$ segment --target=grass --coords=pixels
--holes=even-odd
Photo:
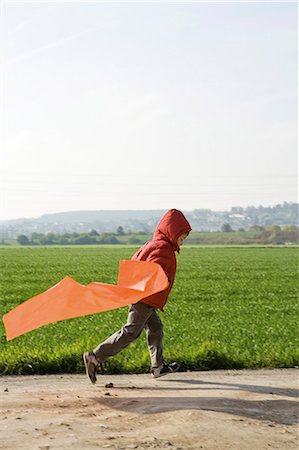
[[[165,359],[179,361],[183,369],[195,370],[268,367],[293,367],[299,365],[298,306],[298,280],[297,275],[298,249],[290,247],[255,248],[207,247],[185,246],[178,257],[178,270],[175,283],[166,307],[165,313],[161,314],[165,329]],[[94,246],[52,247],[14,247],[0,248],[1,264],[1,313],[4,314],[20,303],[42,292],[55,284],[67,274],[84,285],[94,281],[116,284],[119,259],[130,259],[137,246]],[[1,350],[0,355],[0,374],[31,374],[36,373],[83,372],[81,357],[83,351],[90,350],[123,325],[127,316],[127,308],[51,324],[10,341],[6,342],[2,321],[0,327]],[[143,334],[137,341],[109,361],[109,370],[114,373],[144,372],[149,369],[150,361]]]

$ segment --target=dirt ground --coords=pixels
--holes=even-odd
[[[0,449],[82,449],[160,449],[177,450],[181,449],[260,450],[272,448],[283,450],[298,449],[298,369],[293,369],[275,370],[191,372],[173,374],[154,380],[148,375],[99,375],[97,385],[92,385],[85,375],[65,375],[0,377],[1,408]]]

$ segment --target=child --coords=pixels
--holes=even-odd
[[[137,260],[154,262],[160,264],[167,276],[169,281],[169,286],[165,291],[145,298],[137,303],[129,306],[127,323],[118,331],[111,336],[91,352],[84,352],[83,359],[86,368],[86,372],[92,383],[96,383],[96,374],[97,366],[102,364],[110,357],[118,353],[139,337],[143,329],[146,331],[147,341],[151,359],[151,372],[153,377],[157,378],[167,374],[178,370],[179,366],[176,362],[169,364],[165,363],[163,357],[163,325],[156,310],[158,309],[162,311],[172,287],[174,281],[176,270],[176,261],[175,250],[178,254],[183,241],[188,235],[191,230],[190,225],[181,211],[172,208],[163,215],[155,231],[152,239],[139,249],[132,259]]]

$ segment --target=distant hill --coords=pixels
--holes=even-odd
[[[166,210],[101,210],[97,211],[76,211],[66,212],[51,214],[45,214],[40,217],[40,221],[44,223],[55,222],[81,223],[83,222],[87,223],[100,222],[114,222],[132,220],[140,220],[145,221],[155,219],[160,217]]]
[[[37,218],[19,219],[3,221],[1,225],[1,239],[14,239],[17,235],[22,234],[29,236],[34,232],[41,233],[89,232],[93,229],[100,233],[107,232],[115,232],[120,225],[127,232],[136,232],[140,231],[149,233],[154,230],[160,218],[166,210],[100,210],[98,211],[73,211],[42,215]],[[229,224],[232,229],[237,230],[241,228],[247,230],[251,225],[269,226],[275,224],[280,226],[289,225],[298,225],[298,204],[285,202],[271,207],[255,206],[241,207],[234,207],[227,211],[215,211],[208,209],[196,209],[192,211],[183,211],[190,222],[193,229],[199,231],[219,231],[224,224]]]
[[[159,217],[167,210],[84,210],[82,211],[70,211],[57,213],[45,214],[37,218],[23,218],[4,221],[5,225],[12,224],[29,222],[50,223],[91,223],[99,221],[107,222],[114,221],[134,219],[137,220],[141,219],[144,220],[148,220],[154,217]]]

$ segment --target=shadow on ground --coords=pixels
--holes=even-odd
[[[218,412],[265,421],[270,421],[279,424],[292,425],[298,423],[298,406],[297,402],[288,400],[269,400],[259,401],[224,398],[206,397],[201,398],[187,397],[181,397],[177,398],[171,397],[149,397],[109,398],[97,397],[93,399],[103,406],[121,411],[143,414],[151,414],[165,412],[171,412],[181,410],[197,410]]]
[[[299,389],[283,388],[270,386],[266,386],[252,385],[236,383],[216,382],[212,382],[190,379],[167,379],[167,383],[185,383],[191,385],[198,385],[198,387],[191,387],[193,388],[185,387],[179,389],[206,389],[202,386],[207,386],[206,390],[207,389],[236,390],[240,390],[250,392],[266,394],[284,396],[290,397],[297,398],[299,397]]]

